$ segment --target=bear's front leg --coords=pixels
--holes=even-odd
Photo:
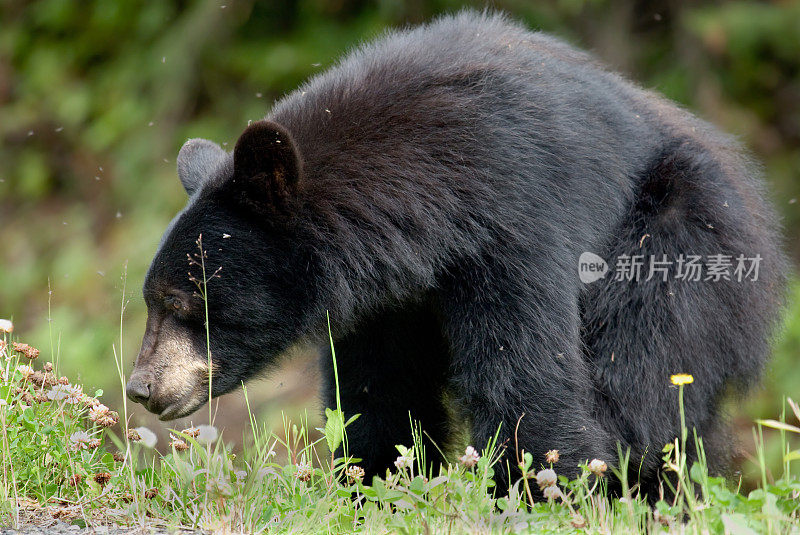
[[[553,448],[560,451],[557,473],[572,476],[578,473],[578,463],[598,458],[610,464],[616,460],[616,440],[593,418],[590,374],[579,350],[579,314],[576,299],[565,286],[553,284],[552,275],[537,277],[526,272],[508,273],[508,266],[497,266],[497,260],[487,260],[486,264],[462,268],[443,288],[441,301],[445,333],[450,346],[454,389],[465,417],[471,422],[474,446],[483,448],[499,430],[498,444],[506,450],[495,470],[498,492],[506,492],[509,484],[521,476],[517,465],[515,447],[533,454],[533,471],[546,464],[545,453]]]
[[[427,305],[414,305],[397,310],[385,311],[359,323],[353,332],[335,340],[334,344],[338,367],[340,400],[346,419],[358,413],[360,417],[347,428],[348,454],[362,460],[355,463],[364,468],[368,483],[374,475],[383,476],[399,456],[396,445],[412,446],[411,419],[419,422],[426,435],[426,450],[428,462],[441,462],[437,448],[443,448],[449,432],[449,424],[443,400],[448,368],[447,351],[439,326]],[[330,350],[321,355],[323,378],[323,400],[326,407],[336,408],[336,391]]]

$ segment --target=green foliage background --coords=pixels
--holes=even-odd
[[[111,346],[119,339],[121,276],[127,265],[128,296],[122,354],[129,364],[135,357],[146,313],[138,290],[164,227],[186,200],[175,174],[175,155],[188,137],[205,137],[231,145],[249,120],[263,117],[273,102],[309,76],[324,69],[349,48],[393,26],[418,22],[463,6],[484,7],[485,3],[448,0],[326,0],[248,1],[0,0],[0,318],[13,315],[19,334],[48,353],[51,346],[60,347],[61,368],[81,378],[85,384],[106,389],[109,403],[118,390]],[[614,68],[659,91],[742,138],[762,162],[776,203],[785,218],[787,245],[796,260],[800,249],[800,0],[760,2],[561,0],[496,0],[490,6],[507,11],[535,28],[551,32],[594,52]],[[783,335],[763,390],[732,414],[747,432],[751,417],[777,415],[783,394],[800,398],[800,286],[795,287]],[[303,404],[311,392],[302,391],[298,403]]]

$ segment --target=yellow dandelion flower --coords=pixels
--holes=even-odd
[[[674,374],[676,375],[671,375],[670,380],[673,385],[680,386],[690,384],[695,380],[691,374]]]

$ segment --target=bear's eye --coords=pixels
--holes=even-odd
[[[181,300],[177,297],[173,295],[165,297],[165,305],[167,310],[178,311],[183,310],[184,306]]]

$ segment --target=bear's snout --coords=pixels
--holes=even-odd
[[[148,318],[148,324],[141,348],[126,388],[126,395],[132,401],[140,404],[163,420],[170,420],[191,414],[208,400],[208,361],[199,350],[199,344],[191,338],[190,333],[171,322],[157,316]]]
[[[129,399],[137,403],[145,405],[150,396],[150,381],[145,378],[140,374],[134,373],[128,382],[126,388],[126,394]]]

